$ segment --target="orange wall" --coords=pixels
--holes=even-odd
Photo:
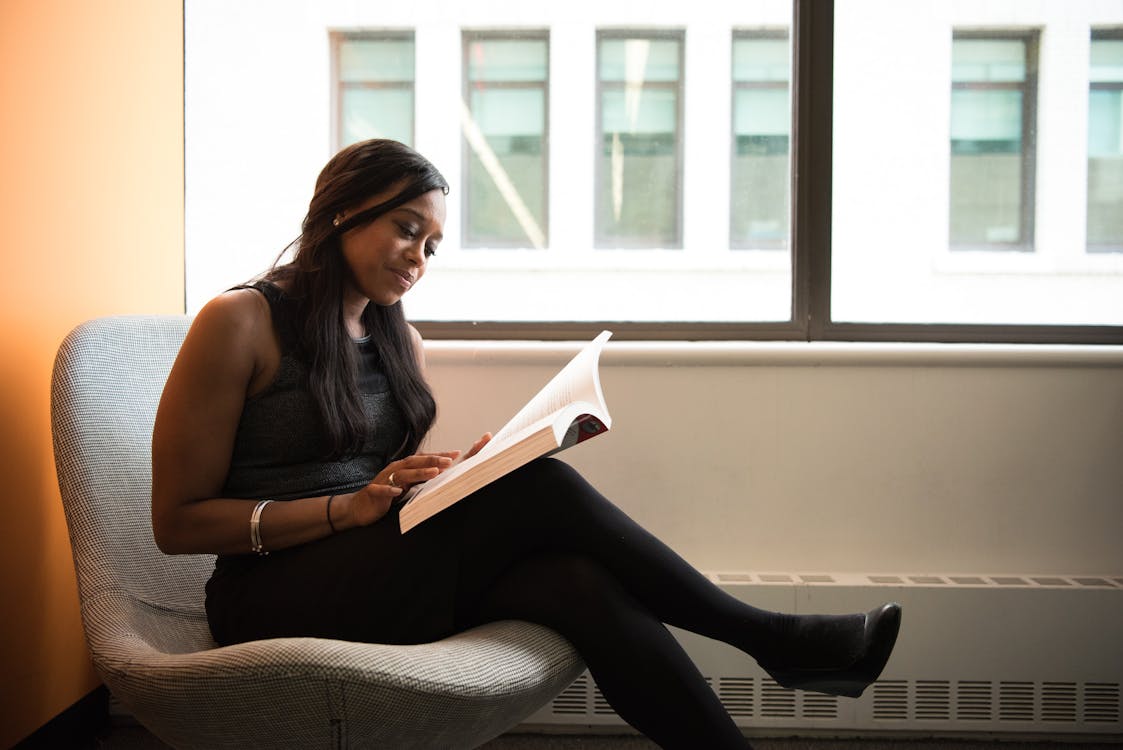
[[[49,431],[49,379],[54,353],[65,334],[83,319],[117,313],[174,313],[183,311],[183,13],[179,0],[0,0],[0,419],[0,665],[0,747],[9,747],[97,687],[82,635],[68,538],[58,496]]]

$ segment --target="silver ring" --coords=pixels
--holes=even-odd
[[[392,472],[388,478],[388,482],[389,486],[394,487],[398,487],[394,480],[395,472]]]

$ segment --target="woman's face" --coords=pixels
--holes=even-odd
[[[348,231],[341,237],[342,253],[350,272],[349,294],[360,296],[379,305],[388,306],[394,304],[421,279],[425,272],[428,259],[435,251],[443,236],[442,231],[446,215],[445,197],[441,191],[435,189],[395,208],[371,222]],[[341,221],[356,213],[393,198],[400,191],[393,189],[372,197],[340,217]]]

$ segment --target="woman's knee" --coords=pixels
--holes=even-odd
[[[527,571],[544,598],[559,605],[564,611],[578,613],[604,613],[620,606],[626,599],[625,591],[619,581],[594,559],[580,555],[553,555],[528,562]]]

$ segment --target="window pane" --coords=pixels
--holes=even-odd
[[[412,82],[414,75],[414,53],[412,40],[399,39],[348,39],[341,42],[340,47],[339,75],[342,82]]]
[[[1028,207],[1023,205],[1026,161],[1029,157],[1022,130],[1026,109],[1025,91],[1027,44],[1024,40],[988,39],[954,39],[952,47],[952,72],[950,145],[950,243],[968,248],[983,246],[1024,246],[1029,238],[1023,235]]]
[[[378,89],[357,88],[343,90],[341,94],[342,112],[340,147],[368,138],[390,138],[407,144],[411,143],[413,130],[413,93],[411,89]]]
[[[600,42],[600,121],[601,143],[598,152],[597,177],[596,234],[598,247],[681,248],[679,225],[680,208],[679,127],[680,91],[678,81],[680,42],[676,40],[634,38],[630,39],[602,38]]]
[[[1088,249],[1092,252],[1123,252],[1123,39],[1092,39],[1091,46],[1088,139],[1088,210],[1087,233]]]
[[[1093,39],[1091,44],[1090,57],[1090,81],[1097,83],[1103,82],[1114,83],[1123,83],[1123,39]]]
[[[952,244],[977,245],[1019,242],[1022,216],[1022,95],[1021,91],[959,90],[952,93],[951,154],[951,240]]]
[[[600,59],[600,77],[602,81],[625,82],[634,84],[659,81],[674,82],[679,79],[679,44],[677,40],[635,38],[627,39],[608,39],[601,40]]]
[[[1103,26],[1123,27],[1123,9],[1088,0],[1030,4],[1013,0],[979,0],[951,3],[941,0],[836,0],[835,16],[831,289],[831,319],[840,323],[1123,325],[1123,254],[1109,251],[1122,233],[1123,177],[1119,169],[1118,92],[1105,78],[1114,67],[1111,53],[1088,43]]]
[[[733,149],[731,207],[731,246],[735,248],[787,248],[789,235],[789,135],[791,119],[789,87],[790,52],[787,38],[734,38],[733,45],[734,96],[733,101]]]
[[[413,40],[397,36],[386,38],[358,36],[337,38],[337,79],[338,119],[336,137],[338,148],[369,138],[388,138],[412,145],[414,129],[414,95],[413,91],[415,56]]]
[[[976,39],[956,39],[953,43],[952,78],[954,82],[1021,82],[1025,80],[1025,42],[1017,40]]]
[[[546,247],[547,204],[546,134],[548,49],[546,39],[477,38],[465,37],[465,49],[468,92],[467,99],[471,120],[465,127],[466,163],[464,241],[465,247]]]
[[[547,56],[545,40],[491,40],[470,42],[468,48],[468,76],[470,81],[516,81],[539,82],[546,80],[547,74]]]

